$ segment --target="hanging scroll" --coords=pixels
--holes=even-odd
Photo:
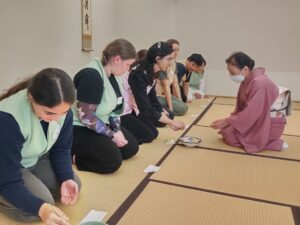
[[[82,50],[85,51],[92,51],[92,27],[91,18],[92,20],[91,13],[91,0],[82,0]]]

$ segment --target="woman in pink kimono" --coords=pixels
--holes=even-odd
[[[270,110],[279,93],[279,89],[277,87],[265,74],[265,68],[254,68],[255,62],[247,55],[241,52],[237,52],[230,56],[226,61],[230,77],[234,81],[240,83],[235,110],[228,118],[218,120],[212,123],[211,127],[215,129],[220,129],[219,133],[223,136],[224,141],[229,145],[237,147],[242,147],[249,153],[254,153],[263,150],[270,150],[279,151],[288,148],[288,144],[280,139],[286,123],[285,117],[280,112],[270,114]]]

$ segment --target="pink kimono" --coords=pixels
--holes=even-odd
[[[265,75],[265,68],[258,68],[251,71],[251,75],[244,80],[240,85],[238,93],[235,111],[231,115],[228,120],[230,125],[220,130],[224,140],[229,145],[237,147],[242,147],[249,153],[253,153],[258,152],[264,149],[278,151],[282,150],[283,141],[280,138],[283,132],[287,120],[283,116],[275,117],[271,117],[270,113],[270,109],[273,103],[276,99],[279,93],[277,86]]]

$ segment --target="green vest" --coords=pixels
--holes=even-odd
[[[94,58],[92,62],[87,65],[86,68],[92,68],[97,70],[101,77],[103,81],[104,91],[103,90],[103,95],[101,99],[101,101],[96,110],[95,115],[105,123],[109,123],[109,117],[112,116],[119,116],[123,113],[124,109],[124,102],[121,110],[117,111],[118,112],[113,112],[117,105],[117,97],[107,75],[106,74],[101,62],[98,58]],[[85,125],[81,123],[80,119],[78,117],[77,101],[76,100],[72,107],[73,113],[73,125],[81,126],[85,126]],[[123,92],[122,77],[115,77],[121,91],[122,94]]]
[[[200,81],[201,83],[204,76],[204,73],[199,74],[201,73],[192,72],[189,82],[190,87],[194,89],[198,90],[200,85]]]
[[[41,124],[39,119],[33,111],[30,103],[28,99],[27,90],[22,90],[7,98],[0,101],[0,111],[8,113],[14,117],[18,124],[25,141],[23,144],[21,152],[22,157],[21,164],[26,168],[30,167],[35,165],[39,157],[49,151],[58,138],[60,131],[65,119],[65,116],[61,117],[58,122],[54,121],[49,123],[47,134],[47,140],[46,138]]]

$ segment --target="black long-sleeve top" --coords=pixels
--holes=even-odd
[[[138,108],[140,112],[139,116],[153,121],[157,121],[161,118],[162,107],[158,101],[157,98],[155,87],[155,82],[153,86],[152,77],[144,70],[143,70],[137,66],[137,68],[131,70],[130,74],[129,75],[128,82],[131,88]],[[151,89],[149,93],[147,93],[147,87],[151,87]]]

